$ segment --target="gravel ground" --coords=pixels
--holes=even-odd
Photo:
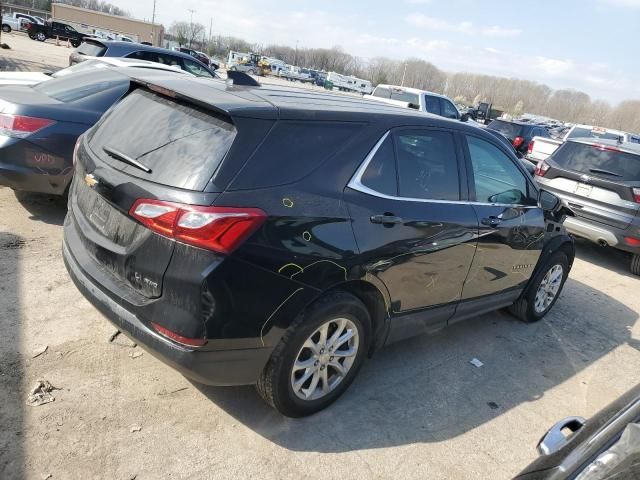
[[[543,322],[526,326],[501,311],[455,325],[434,335],[415,338],[382,350],[366,364],[349,391],[334,406],[308,419],[288,420],[264,405],[251,387],[217,388],[193,384],[121,336],[109,344],[112,327],[78,292],[67,275],[61,257],[62,222],[66,211],[63,203],[44,196],[19,194],[0,186],[0,479],[79,479],[320,478],[360,479],[365,478],[493,479],[510,478],[536,457],[535,444],[547,428],[567,415],[591,415],[640,381],[640,298],[637,293],[640,279],[629,275],[626,256],[579,241],[578,256],[561,299]],[[18,34],[1,37],[15,49],[0,51],[0,65],[7,65],[6,51],[17,56],[11,60],[32,65],[64,60],[70,50],[50,44],[38,44]],[[59,389],[52,391],[56,401],[35,407],[26,405],[29,391],[38,379],[46,379]],[[485,365],[477,369],[468,361],[478,357]]]

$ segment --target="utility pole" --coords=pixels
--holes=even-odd
[[[207,48],[207,54],[210,55],[211,55],[211,51],[212,35],[212,17],[210,17],[210,21],[209,38]]]
[[[153,5],[152,22],[151,20],[152,26],[152,42],[150,42],[154,45],[156,44],[155,40],[156,35],[155,28],[155,24],[156,4],[156,0],[153,0]]]
[[[299,40],[296,40],[296,44],[294,60],[294,66],[297,66],[298,47]]]
[[[407,63],[404,64],[404,69],[401,84],[401,86],[404,86],[405,76],[406,75]]]
[[[190,49],[192,45],[193,35],[193,15],[195,12],[195,10],[193,9],[186,9],[191,13],[190,22],[189,42],[189,47]]]

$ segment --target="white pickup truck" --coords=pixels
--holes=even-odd
[[[2,31],[6,33],[13,31],[11,30],[22,31],[27,31],[23,24],[30,23],[44,24],[44,20],[40,17],[30,15],[22,13],[14,13],[10,15],[2,15]]]
[[[524,157],[535,164],[546,159],[558,149],[567,139],[578,138],[590,138],[616,140],[620,139],[624,142],[640,143],[640,135],[627,133],[622,131],[586,125],[575,125],[569,129],[561,139],[534,137],[529,144],[527,153]]]
[[[448,118],[461,120],[462,116],[452,101],[446,96],[423,90],[401,86],[378,84],[371,95],[365,95],[364,98],[386,103],[407,108],[412,108],[421,112],[430,113]],[[464,122],[468,117],[466,115]]]

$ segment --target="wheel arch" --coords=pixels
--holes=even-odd
[[[567,233],[563,233],[555,236],[545,243],[541,253],[540,257],[536,266],[529,279],[533,279],[545,262],[545,259],[557,251],[563,251],[567,256],[570,270],[575,258],[575,247],[573,239]],[[530,280],[526,287],[523,291],[522,296],[524,296],[529,290],[531,286]]]
[[[369,356],[384,345],[389,331],[389,307],[390,303],[388,293],[382,284],[379,286],[367,280],[351,280],[339,284],[322,293],[319,298],[336,291],[343,291],[351,294],[357,298],[364,304],[368,311],[371,319],[372,339],[369,349]]]

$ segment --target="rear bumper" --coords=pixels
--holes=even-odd
[[[33,168],[2,163],[0,161],[0,184],[11,188],[17,190],[49,194],[54,195],[62,195],[69,184],[73,173],[70,168],[68,173],[55,175],[47,174],[45,171]]]
[[[65,236],[63,247],[63,258],[70,276],[79,290],[106,318],[120,330],[124,332],[157,358],[177,370],[185,376],[199,383],[224,386],[252,384],[256,382],[271,354],[273,348],[236,349],[211,351],[205,350],[192,350],[181,346],[163,337],[147,326],[148,325],[125,307],[121,299],[113,298],[84,271],[74,256]]]
[[[578,217],[567,217],[564,222],[564,226],[570,234],[586,239],[603,246],[609,246],[635,254],[640,253],[640,247],[634,247],[626,244],[624,238],[630,236],[640,239],[640,235],[631,235],[630,230],[624,230],[601,224],[597,224],[586,219]]]

